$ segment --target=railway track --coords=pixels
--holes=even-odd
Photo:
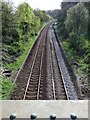
[[[48,28],[46,27],[42,34],[44,35],[42,35],[43,37],[43,41],[39,41],[39,44],[36,51],[33,61],[30,74],[28,80],[24,96],[23,100],[27,99],[28,101],[28,99],[30,100],[33,99],[31,100],[36,100],[43,99],[43,71],[42,73],[43,69],[42,71],[43,65],[43,60],[45,48],[44,45],[45,47],[45,43],[47,31]]]
[[[38,83],[37,82],[37,78],[39,80],[43,78],[44,79],[43,75],[42,72],[43,74],[42,68],[45,63],[45,60],[43,58],[44,46],[45,36],[44,32],[47,31],[48,26],[46,26],[45,29],[42,30],[35,43],[32,48],[29,52],[27,57],[21,69],[18,73],[15,79],[14,83],[16,83],[17,87],[17,88],[11,95],[10,99],[19,100],[20,100],[28,98],[27,99],[39,99],[38,96],[34,91],[32,92],[31,92],[34,89],[35,85],[34,87],[34,82]],[[29,90],[29,88],[32,84],[33,86],[32,90],[31,91],[31,87]],[[32,96],[32,98],[31,97],[29,98],[28,93],[33,94],[29,96]],[[40,85],[40,90],[42,85],[42,82],[37,85],[41,84]],[[38,94],[39,92],[39,86],[36,90],[38,89]],[[37,97],[35,98],[34,97],[35,94]],[[43,48],[43,52],[42,50]],[[30,90],[30,92],[28,91]]]
[[[71,91],[73,94],[73,91],[68,90],[72,88],[66,89],[68,88],[66,85],[66,81],[64,81],[65,79],[64,80],[58,61],[59,63],[57,56],[57,50],[55,46],[56,38],[54,41],[54,37],[53,34],[54,34],[52,30],[52,25],[50,24],[48,24],[41,32],[37,40],[33,46],[26,59],[24,64],[22,68],[18,74],[15,81],[17,85],[17,89],[11,94],[11,99],[29,100],[43,100],[48,99],[57,100],[64,99],[62,100],[72,99],[70,92]],[[73,99],[75,98],[76,100],[75,92],[74,92]],[[68,85],[72,85],[70,84],[68,83]]]
[[[48,35],[47,39],[48,37],[47,44],[47,56],[48,54],[47,58],[47,69],[49,69],[49,71],[47,73],[47,79],[46,77],[47,81],[46,79],[47,83],[47,88],[48,88],[47,92],[49,92],[48,95],[49,93],[48,97],[49,95],[49,99],[59,100],[61,99],[66,100],[68,99],[65,88],[63,82],[61,73],[59,68],[58,63],[56,56],[55,49],[53,41],[52,31],[52,27],[51,25],[48,31]],[[50,88],[50,83],[51,85],[51,91],[49,90]],[[48,65],[48,63],[49,63],[51,64]]]

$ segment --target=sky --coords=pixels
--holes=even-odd
[[[16,7],[20,4],[24,2],[30,3],[28,4],[34,9],[38,8],[42,10],[47,10],[60,9],[60,2],[63,0],[8,0],[6,1],[13,2],[15,7]]]

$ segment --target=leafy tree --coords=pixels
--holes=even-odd
[[[45,11],[38,10],[40,11],[38,12],[37,10],[37,15],[35,15],[32,9],[29,5],[29,4],[25,2],[18,6],[16,10],[15,11],[12,4],[5,1],[3,1],[2,3],[1,1],[2,10],[1,8],[2,12],[1,16],[2,18],[2,33],[3,47],[2,51],[3,55],[2,59],[4,64],[10,63],[15,61],[13,60],[17,59],[15,58],[18,57],[21,53],[22,55],[22,53],[24,49],[23,45],[27,45],[25,44],[31,39],[29,38],[35,35],[37,35],[37,33],[41,26],[41,21],[42,23],[42,24],[47,21],[49,20],[49,16],[47,15]],[[39,14],[40,12],[40,16]]]
[[[63,0],[61,3],[61,9],[58,15],[58,25],[57,23],[58,27],[57,25],[58,29],[59,36],[65,39],[68,37],[67,31],[65,27],[65,24],[64,23],[67,17],[67,10],[73,6],[77,4],[77,2],[66,2]]]
[[[16,14],[18,26],[18,28],[17,28],[20,38],[24,40],[25,36],[27,36],[27,34],[29,38],[31,33],[32,34],[34,22],[34,17],[35,17],[33,12],[31,8],[27,3],[22,3],[24,4],[19,5],[17,9]]]
[[[89,2],[85,2],[84,4],[88,10],[89,11],[89,15],[88,24],[88,38],[90,42],[90,33],[89,35],[90,31],[90,0]]]
[[[79,2],[82,0],[78,0],[75,2],[73,2],[69,0],[63,0],[61,4],[61,9],[59,13],[58,20],[57,28],[58,34],[62,43],[64,47],[64,49],[68,57],[69,61],[71,61],[76,60],[80,65],[80,71],[82,71],[83,75],[88,75],[89,71],[88,70],[89,67],[88,67],[90,55],[89,50],[90,52],[90,46],[89,48],[90,40],[90,9],[90,2]],[[90,77],[90,74],[89,75]]]
[[[84,5],[83,3],[79,3],[75,6],[70,8],[67,12],[67,18],[65,24],[65,26],[68,32],[71,39],[70,40],[71,47],[75,48],[78,52],[80,52],[79,49],[82,49],[80,47],[84,42],[82,38],[86,35],[88,26],[88,11]]]
[[[41,25],[40,19],[36,16],[34,18],[34,31],[36,35],[38,31],[40,29]]]
[[[13,11],[13,7],[9,4],[6,2],[2,2],[2,30],[3,42],[6,44],[10,44],[14,41],[14,37],[18,36],[17,35],[17,31],[16,33],[15,29],[16,31],[15,26],[15,20],[14,13],[11,11]]]
[[[3,40],[2,49],[3,47],[2,52],[3,54],[2,59],[4,63],[9,62],[13,61],[12,60],[11,57],[15,57],[14,56],[16,53],[14,50],[13,52],[13,48],[12,50],[14,43],[17,47],[18,37],[19,39],[18,33],[16,29],[15,14],[14,13],[12,4],[10,4],[6,2],[1,2],[2,10],[2,17],[1,15],[2,19],[2,42]],[[14,55],[13,54],[14,52]]]
[[[44,22],[48,22],[50,20],[50,16],[48,16],[46,12],[43,10],[35,9],[37,10],[34,10],[35,17],[36,15],[40,20],[40,21],[43,25]]]

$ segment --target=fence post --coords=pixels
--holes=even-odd
[[[15,113],[10,115],[10,120],[14,120],[16,118],[16,114]]]
[[[75,113],[71,113],[70,116],[72,120],[77,120],[77,115]]]
[[[56,114],[52,114],[51,116],[50,114],[50,119],[53,120],[57,119],[56,118]]]
[[[35,120],[37,117],[36,113],[32,113],[30,118],[32,119],[30,120]]]

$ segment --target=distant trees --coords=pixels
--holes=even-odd
[[[58,18],[58,13],[59,15],[60,10],[56,9],[57,10],[50,10],[46,11],[47,14],[53,18],[56,19]]]
[[[34,9],[34,13],[40,20],[40,21],[42,25],[43,23],[49,21],[51,19],[49,15],[47,15],[47,14],[44,10],[36,9],[35,11]]]

